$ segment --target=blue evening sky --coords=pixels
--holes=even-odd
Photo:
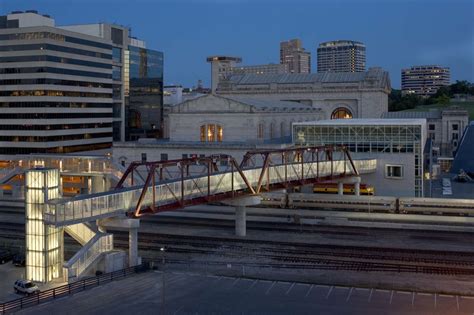
[[[272,0],[104,0],[0,0],[0,11],[2,15],[14,10],[34,9],[54,17],[58,25],[110,22],[132,27],[132,35],[147,41],[147,47],[165,52],[165,84],[180,84],[191,87],[201,78],[207,87],[210,80],[210,67],[205,60],[207,55],[222,54],[241,56],[244,64],[279,63],[279,41],[295,38],[302,39],[304,47],[312,53],[312,72],[316,72],[316,48],[318,43],[329,40],[346,39],[362,41],[367,45],[367,66],[380,66],[389,71],[393,88],[400,88],[400,69],[411,65],[438,64],[451,67],[451,80],[474,80],[474,0],[324,0]]]

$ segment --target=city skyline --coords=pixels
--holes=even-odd
[[[196,85],[200,78],[206,86],[210,86],[210,69],[206,61],[206,56],[219,54],[241,56],[245,65],[279,63],[279,42],[295,38],[302,39],[305,49],[312,54],[312,72],[316,72],[316,50],[320,42],[343,39],[362,41],[367,47],[367,67],[379,66],[389,71],[393,88],[400,88],[400,69],[416,65],[437,64],[451,68],[452,81],[460,80],[474,81],[474,64],[471,57],[474,53],[472,22],[473,6],[472,1],[431,1],[428,7],[425,1],[386,1],[381,8],[372,1],[354,3],[350,1],[340,1],[333,3],[326,1],[309,2],[297,1],[300,5],[287,12],[283,2],[256,1],[230,0],[180,1],[176,3],[169,1],[154,2],[143,0],[131,3],[107,0],[94,3],[94,10],[84,10],[84,4],[92,1],[77,1],[68,6],[59,6],[57,0],[46,0],[39,3],[28,0],[21,2],[6,0],[0,5],[3,15],[15,10],[34,9],[54,17],[59,25],[106,22],[132,27],[132,34],[139,34],[141,39],[147,41],[149,48],[163,51],[165,55],[165,84]],[[113,10],[109,9],[111,3],[121,5]],[[176,16],[181,16],[185,23],[177,22]],[[392,13],[386,17],[381,11]],[[212,25],[220,25],[219,29]],[[240,18],[246,16],[245,21]]]

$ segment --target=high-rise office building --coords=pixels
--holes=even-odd
[[[440,87],[450,85],[450,70],[448,67],[444,67],[437,65],[425,65],[423,66],[413,66],[407,69],[402,69],[401,74],[401,86],[403,95],[414,94],[426,97],[435,94]]]
[[[288,73],[311,73],[311,60],[310,53],[306,51],[302,46],[302,43],[300,39],[291,39],[293,40],[285,41],[280,43],[280,64],[284,64],[287,65]]]
[[[317,72],[325,72],[329,71],[336,72],[364,72],[366,68],[366,48],[364,44],[356,41],[342,40],[338,40],[321,43],[317,50]]]
[[[74,32],[55,27],[54,19],[46,15],[41,15],[34,11],[16,12],[0,17],[0,155],[39,153],[65,153],[109,148],[112,144],[112,47],[109,41],[99,37]]]
[[[132,37],[130,29],[119,25],[103,23],[94,24],[63,26],[64,29],[99,37],[109,40],[112,46],[113,77],[114,141],[124,141],[135,140],[141,137],[161,137],[163,121],[163,52],[147,49],[144,41]]]

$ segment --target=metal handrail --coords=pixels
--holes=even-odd
[[[0,303],[0,315],[20,310],[25,308],[43,303],[65,296],[86,290],[86,289],[110,282],[116,279],[123,278],[133,274],[143,272],[149,269],[149,263],[142,263],[141,265],[135,266],[85,279],[54,288],[43,291],[36,294],[20,298],[3,303]]]

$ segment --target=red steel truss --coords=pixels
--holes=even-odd
[[[244,195],[255,194],[276,189],[289,188],[358,174],[349,152],[345,146],[318,146],[320,147],[289,148],[274,150],[257,150],[247,152],[239,165],[231,155],[215,155],[204,157],[195,157],[183,159],[151,162],[132,162],[114,189],[122,189],[127,179],[133,187],[136,176],[144,178],[144,184],[134,211],[128,215],[134,217],[182,208],[188,206],[218,201]],[[221,176],[231,173],[232,190],[228,192],[216,194],[211,191],[211,176]],[[303,166],[297,180],[288,180],[287,175],[288,169],[292,168],[295,170],[296,165],[311,162],[316,162],[316,177],[309,174],[309,169],[305,175]],[[157,204],[158,199],[154,186],[159,184],[164,184],[173,195],[175,202],[159,206]],[[352,170],[351,174],[346,174],[346,170],[341,174],[333,174],[334,154],[339,154],[345,161],[349,159]],[[192,199],[185,199],[184,180],[191,180],[195,186],[204,196]],[[265,177],[270,175],[268,169],[273,166],[285,166],[282,174],[278,173],[279,183],[271,184],[267,180],[264,188],[262,183]],[[259,178],[257,184],[253,187],[243,172],[248,169],[259,169]],[[327,176],[319,176],[319,162],[331,162],[331,174]],[[142,203],[149,188],[152,187],[152,206],[142,208]],[[246,185],[245,189],[234,189],[234,176],[240,176]],[[181,194],[176,195],[168,185],[181,181]],[[207,183],[203,185],[198,183],[195,178],[207,176]]]

